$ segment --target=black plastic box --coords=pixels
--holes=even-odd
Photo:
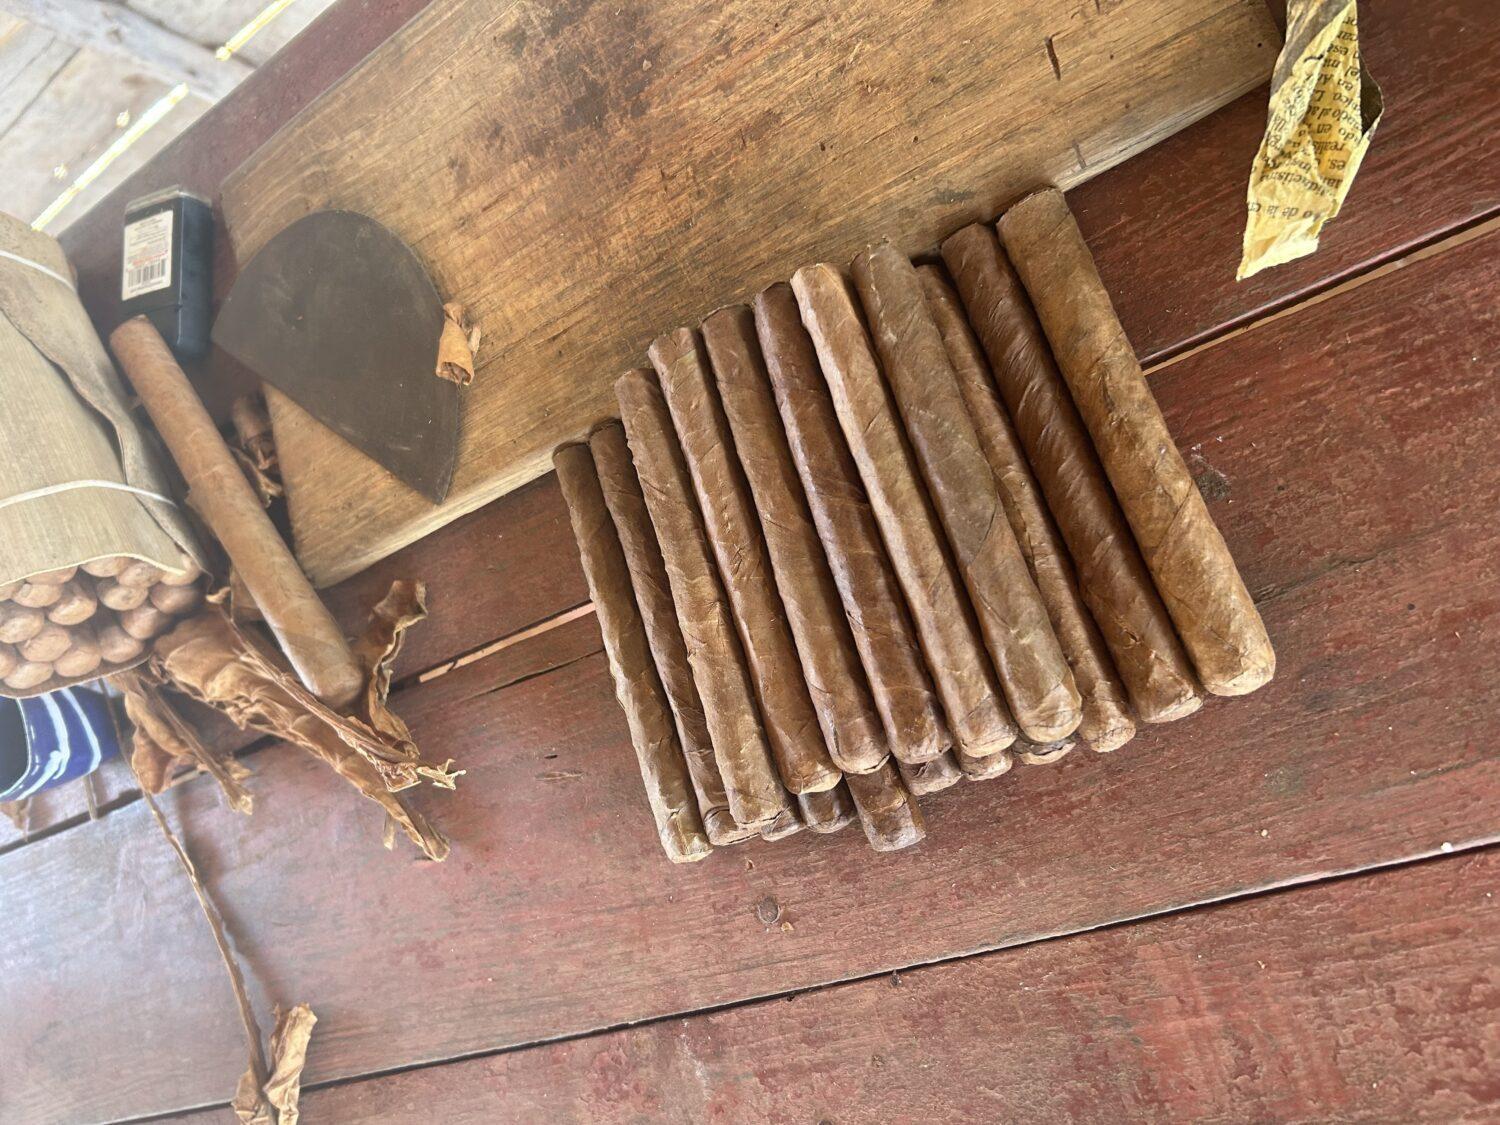
[[[211,318],[213,218],[211,204],[199,196],[174,187],[132,201],[126,207],[121,280],[122,319],[145,314],[177,354],[184,358],[198,358],[208,353]]]

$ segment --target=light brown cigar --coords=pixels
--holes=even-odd
[[[1026,765],[1046,765],[1057,761],[1068,754],[1076,744],[1075,739],[1065,739],[1049,744],[1036,744],[1019,741],[1011,748],[1016,760]]]
[[[1076,734],[1091,748],[1101,752],[1117,749],[1135,735],[1135,723],[1106,647],[1079,594],[1073,568],[1026,460],[1008,414],[1000,401],[983,352],[968,323],[958,297],[940,268],[931,264],[918,270],[929,307],[939,328],[981,446],[999,487],[999,496],[1020,549],[1038,589],[1082,699],[1082,718]]]
[[[163,633],[174,624],[174,618],[151,605],[147,604],[119,613],[119,622],[122,629],[129,635],[141,641],[147,641]]]
[[[712,853],[664,691],[660,685],[630,584],[626,562],[607,510],[588,447],[572,444],[555,451],[553,461],[568,511],[614,681],[616,697],[624,711],[661,846],[673,863],[694,862]]]
[[[847,775],[846,780],[863,829],[872,848],[881,852],[898,850],[919,843],[925,836],[925,823],[918,806],[903,784],[895,766],[888,762],[879,769],[863,775]]]
[[[201,576],[202,572],[190,559],[183,559],[184,569],[177,573],[162,572],[157,584],[170,588],[191,586]]]
[[[110,556],[100,559],[92,560],[81,565],[80,569],[85,573],[91,576],[101,578],[117,576],[123,569],[133,561],[125,556]]]
[[[818,793],[799,795],[797,799],[802,818],[808,828],[815,833],[828,834],[838,831],[857,819],[857,814],[846,784],[842,783],[833,789]]]
[[[78,567],[68,567],[30,575],[26,581],[38,585],[52,585],[61,586],[73,579],[77,572]]]
[[[63,678],[75,678],[92,674],[102,663],[102,655],[97,641],[92,630],[87,626],[78,626],[71,630],[71,647],[55,661],[55,672]]]
[[[982,451],[941,336],[911,261],[890,243],[868,247],[854,259],[852,270],[884,369],[933,503],[950,545],[1010,709],[1023,736],[1040,742],[1068,736],[1081,721],[1081,701],[1072,675],[1003,509],[995,480]]]
[[[914,765],[898,763],[898,771],[905,786],[913,795],[923,796],[946,789],[962,780],[964,775],[957,756],[952,750],[930,761]],[[1007,751],[1000,751],[994,758],[1007,754]],[[990,759],[969,759],[983,761]]]
[[[727,422],[758,514],[777,587],[802,666],[806,684],[833,764],[847,772],[866,772],[883,762],[890,752],[842,608],[788,448],[749,307],[737,305],[716,311],[703,322],[702,332]]]
[[[1276,659],[1262,619],[1174,441],[1115,312],[1087,246],[1060,191],[1042,191],[1018,203],[1001,220],[1001,234],[1031,299],[1157,588],[1205,687],[1214,694],[1234,696],[1254,691],[1273,677]]]
[[[755,688],[772,753],[785,787],[793,793],[822,791],[837,784],[840,774],[824,741],[772,573],[761,532],[724,414],[711,380],[707,358],[695,331],[680,329],[660,336],[649,348],[691,476],[707,533],[729,600]]]
[[[87,587],[82,583],[90,581],[84,578],[83,582],[71,580],[62,587],[62,596],[47,612],[48,619],[56,624],[72,626],[77,625],[91,618],[97,610],[98,603],[91,586]]]
[[[97,637],[101,653],[105,661],[112,664],[120,664],[127,663],[139,657],[144,650],[144,643],[129,635],[117,623],[112,622],[98,626]]]
[[[27,641],[38,634],[46,624],[46,617],[41,609],[0,602],[0,643],[17,644]]]
[[[15,666],[0,682],[13,691],[29,692],[41,687],[52,679],[54,670],[50,663],[30,661],[23,661]]]
[[[786,838],[801,831],[807,826],[802,816],[798,802],[802,796],[798,794],[795,799],[771,821],[759,829],[759,836],[768,841],[774,841]]]
[[[975,758],[959,751],[955,751],[955,757],[964,778],[969,781],[981,781],[996,778],[1010,771],[1017,756],[1018,748],[1029,744],[1019,739],[1008,750],[982,758]]]
[[[72,639],[68,629],[60,625],[48,622],[35,636],[19,644],[18,650],[22,658],[28,661],[51,664],[71,647]]]
[[[769,745],[759,719],[753,691],[692,492],[691,482],[655,374],[639,369],[621,376],[615,387],[628,442],[668,576],[670,591],[732,814],[739,824],[757,828],[771,820],[791,803],[772,764]]]
[[[964,303],[968,318],[990,361],[991,370],[1032,469],[1074,563],[1081,596],[1099,628],[1138,716],[1148,722],[1170,721],[1198,710],[1202,701],[1192,668],[1158,595],[1060,375],[1028,299],[990,227],[974,225],[943,242],[942,253]]]
[[[8,644],[0,643],[0,680],[11,673],[19,664],[21,660],[15,648]]]
[[[154,565],[141,560],[129,560],[114,578],[120,585],[128,587],[150,587],[161,579],[162,571]]]
[[[321,602],[259,502],[206,410],[149,319],[137,316],[116,328],[109,339],[116,356],[186,480],[195,508],[224,547],[303,684],[332,707],[349,704],[362,687],[363,675],[340,629]]]
[[[19,590],[23,584],[20,580],[0,584],[0,602],[9,600],[13,594]]]
[[[96,594],[100,603],[109,609],[122,612],[137,608],[147,601],[150,591],[148,587],[120,585],[115,578],[98,579],[96,587]]]
[[[709,730],[674,607],[666,571],[621,424],[611,423],[592,434],[589,442],[601,488],[627,564],[631,584],[659,678],[666,693],[706,831],[713,845],[730,844],[757,834],[753,828],[742,827],[733,819]]]
[[[901,762],[922,763],[943,754],[951,739],[922,659],[898,584],[887,561],[866,493],[846,444],[810,338],[804,329],[791,286],[781,282],[759,293],[754,302],[756,328],[788,446],[860,659],[891,750]]]
[[[1006,748],[1016,736],[956,577],[944,553],[941,538],[886,389],[879,366],[850,288],[834,266],[824,264],[800,269],[791,280],[805,323],[815,348],[843,432],[863,482],[955,741],[969,752],[981,757]]]
[[[55,604],[62,597],[62,587],[58,585],[26,581],[11,596],[11,600],[14,604],[29,608],[45,609]]]
[[[201,591],[196,586],[175,586],[163,584],[157,584],[149,589],[149,600],[152,606],[161,611],[176,616],[182,616],[197,606],[202,599]]]

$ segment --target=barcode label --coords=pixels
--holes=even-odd
[[[171,284],[171,249],[173,222],[173,213],[169,210],[156,213],[126,224],[124,235],[121,297],[125,300],[166,288]]]

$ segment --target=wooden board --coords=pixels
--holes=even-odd
[[[1499,440],[1500,236],[1493,233],[1216,344],[1156,376],[1167,419],[1212,488],[1213,509],[1263,606],[1282,661],[1278,680],[1252,699],[1221,702],[1106,759],[1079,756],[932,799],[933,836],[915,853],[874,858],[854,835],[747,846],[684,872],[659,858],[595,633],[586,619],[400,695],[419,741],[471,769],[457,793],[423,798],[456,843],[453,858],[440,868],[374,846],[379,824],[326,770],[287,750],[259,755],[255,821],[229,817],[207,786],[189,785],[169,799],[224,903],[263,1004],[311,999],[325,1019],[308,1078],[317,1082],[605,1028],[1084,929],[1274,886],[1500,840],[1500,605],[1493,596],[1500,539],[1487,499],[1500,490]],[[222,1101],[243,1064],[228,994],[189,893],[136,805],[83,832],[66,832],[0,858],[0,899],[20,906],[0,916],[0,1010],[26,1014],[0,1025],[0,1115],[40,1121],[143,1114]],[[105,997],[112,1019],[92,1020]]]
[[[1500,1103],[1500,852],[1492,849],[1018,949],[937,965],[704,1015],[304,1092],[305,1116],[350,1125],[424,1121],[654,1122],[1061,1121],[1110,1125],[1122,1121],[1487,1120]]]
[[[453,492],[435,508],[276,394],[272,406],[300,559],[318,585],[329,583],[545,471],[552,448],[612,411],[611,381],[657,333],[822,258],[845,259],[866,240],[888,231],[908,250],[925,248],[976,212],[989,214],[1036,182],[1079,183],[1262,82],[1278,45],[1264,0],[1142,0],[1111,6],[1064,0],[998,6],[978,0],[900,7],[868,0],[821,12],[774,0],[680,0],[544,8],[525,2],[440,0],[274,139],[224,185],[222,209],[242,261],[295,218],[322,206],[349,207],[377,218],[413,245],[444,294],[462,300],[486,330],[478,379],[468,394]]]

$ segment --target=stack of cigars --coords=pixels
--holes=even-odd
[[[153,638],[167,631],[179,617],[192,613],[201,602],[200,571],[189,560],[182,571],[168,572],[146,561],[125,556],[111,556],[73,567],[33,575],[0,586],[0,683],[13,692],[32,694],[121,670],[141,660]]]
[[[652,368],[627,372],[615,384],[621,417],[553,456],[662,847],[675,863],[703,859],[716,846],[801,831],[832,832],[858,820],[875,850],[906,848],[926,834],[916,796],[1060,759],[1076,745],[1111,752],[1132,739],[1139,722],[1164,723],[1196,712],[1206,694],[1245,695],[1273,677],[1275,657],[1260,616],[1167,428],[1062,194],[1045,190],[1020,201],[993,227],[976,223],[942,242],[941,264],[916,265],[888,243],[867,247],[847,271],[816,264],[701,323],[661,335],[648,349]]]

